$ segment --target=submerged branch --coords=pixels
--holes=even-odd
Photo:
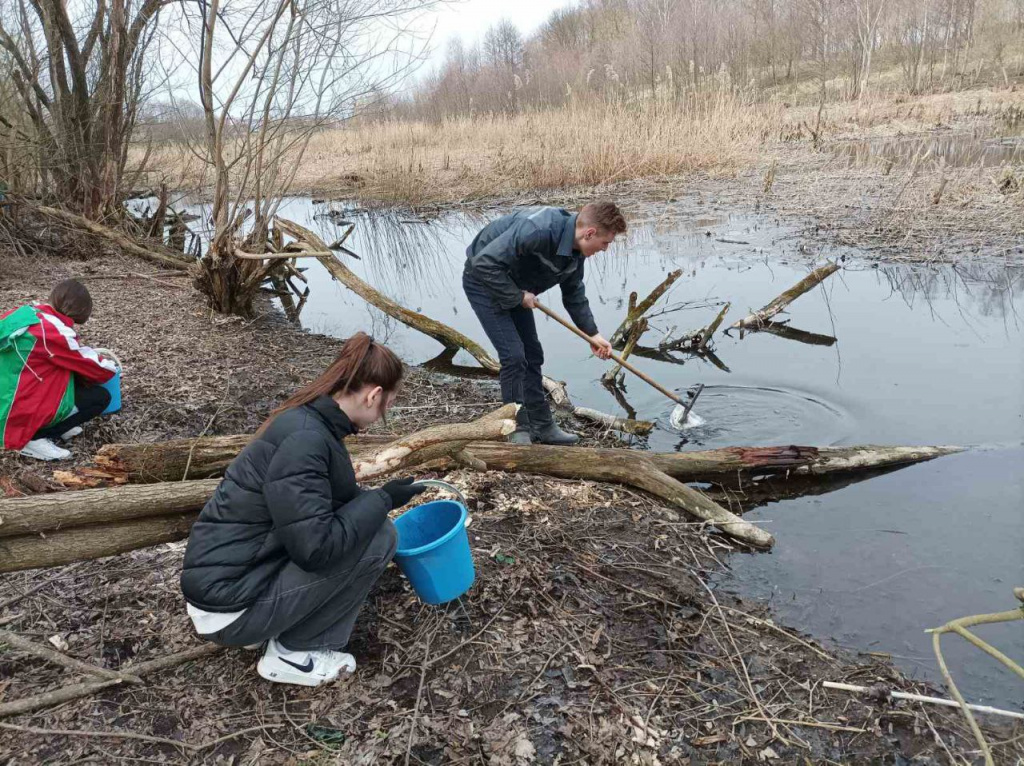
[[[796,299],[816,286],[840,269],[837,264],[829,263],[814,270],[799,282],[778,296],[763,308],[732,324],[729,329],[737,329],[758,328],[783,310]]]

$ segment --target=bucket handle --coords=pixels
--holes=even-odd
[[[94,348],[93,350],[99,355],[112,359],[114,362],[119,373],[122,369],[121,361],[113,351],[103,348]]]
[[[458,488],[453,485],[443,481],[434,479],[424,479],[413,482],[413,486],[428,486],[446,490],[458,496],[464,507],[467,502],[466,497]],[[473,519],[468,515],[464,526],[468,528]]]

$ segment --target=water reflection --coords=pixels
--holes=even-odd
[[[922,162],[950,167],[993,167],[1024,162],[1024,137],[979,137],[967,134],[921,137],[893,137],[841,142],[832,147],[834,155],[844,161],[849,168],[875,164],[879,164],[889,170],[896,166]]]
[[[952,301],[956,306],[968,308],[982,317],[993,317],[1015,322],[1020,320],[1017,304],[1024,294],[1024,268],[984,259],[976,262],[966,261],[939,268],[907,265],[877,265],[875,269],[881,282],[887,285],[893,295],[898,295],[912,309],[919,300],[931,305],[938,301]]]

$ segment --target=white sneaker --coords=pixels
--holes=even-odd
[[[57,446],[54,442],[49,439],[35,439],[28,442],[20,452],[21,455],[35,459],[48,461],[55,460],[61,460],[70,458],[72,454],[70,451]]]
[[[291,651],[279,644],[275,638],[267,642],[267,647],[257,666],[258,674],[265,679],[275,682],[315,687],[335,680],[342,672],[349,673],[354,672],[356,665],[354,657],[348,653],[329,651]]]
[[[75,426],[70,429],[62,434],[60,438],[64,441],[67,441],[82,434],[84,429],[80,426]]]

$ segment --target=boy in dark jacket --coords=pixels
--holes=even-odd
[[[621,213],[613,202],[588,203],[577,215],[555,207],[530,208],[496,219],[481,230],[468,249],[462,284],[471,305],[498,354],[501,365],[499,377],[503,401],[519,403],[518,428],[508,439],[516,444],[540,443],[566,445],[578,443],[579,437],[558,427],[552,416],[542,384],[543,350],[538,337],[532,309],[536,307],[536,296],[555,285],[561,286],[563,304],[577,327],[592,338],[594,353],[602,359],[610,358],[611,344],[599,333],[587,300],[583,278],[585,259],[605,250],[628,227]]]

